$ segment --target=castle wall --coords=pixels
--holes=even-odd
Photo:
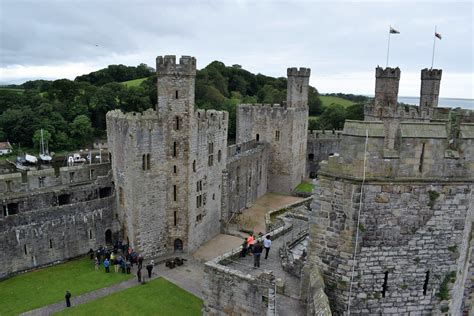
[[[315,178],[319,169],[319,163],[324,160],[328,160],[328,156],[338,152],[341,140],[341,131],[309,130],[307,138],[306,172],[306,176],[311,178]]]
[[[202,110],[197,110],[194,115],[193,135],[191,137],[191,149],[189,169],[188,190],[189,199],[188,214],[189,229],[188,244],[188,251],[194,251],[202,244],[216,235],[220,233],[221,223],[222,185],[222,175],[223,171],[226,167],[227,155],[227,141],[228,113],[219,111],[210,110],[206,111]]]
[[[115,199],[111,176],[102,176],[92,180],[86,181],[79,185],[62,185],[44,190],[33,190],[23,193],[9,194],[1,194],[3,212],[0,216],[0,246],[2,250],[2,256],[0,256],[0,279],[13,273],[72,258],[87,253],[90,248],[96,249],[106,244],[105,235],[106,230],[111,230],[114,241],[120,236],[120,228],[114,216],[115,206]],[[13,210],[12,205],[16,205]]]
[[[302,180],[305,174],[307,126],[307,108],[287,108],[276,105],[271,106],[267,105],[239,105],[237,109],[237,143],[241,143],[258,139],[259,142],[265,142],[269,144],[270,152],[269,174],[268,191],[273,192],[287,194],[291,192]]]
[[[129,240],[131,246],[141,252],[146,256],[155,256],[166,253],[172,247],[169,240],[166,206],[172,192],[169,183],[169,172],[171,167],[166,158],[168,148],[165,145],[163,131],[155,111],[149,110],[143,113],[132,113],[124,114],[118,110],[107,113],[107,135],[109,150],[112,156],[112,166],[114,181],[117,193],[116,200],[118,217],[123,226],[125,238]],[[184,229],[186,223],[180,223]],[[149,154],[149,169],[147,158]]]
[[[246,208],[252,205],[256,200],[267,192],[267,186],[269,151],[267,144],[254,141],[250,141],[242,144],[233,145],[228,147],[227,162],[226,170],[224,171],[225,175],[226,188],[224,192],[224,203],[222,207],[222,219],[226,222],[230,220],[233,215]]]

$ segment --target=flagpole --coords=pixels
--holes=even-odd
[[[386,68],[388,67],[389,53],[390,43],[390,39],[391,31],[390,33],[391,28],[391,24],[389,28],[388,44],[387,51],[386,64]]]
[[[431,69],[433,69],[434,59],[435,49],[436,37],[437,27],[435,24],[435,32],[433,38],[433,43],[432,58]]]

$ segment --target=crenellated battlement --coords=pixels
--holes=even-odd
[[[311,70],[312,69],[303,67],[299,68],[293,67],[287,69],[287,76],[290,77],[310,77],[311,71]]]
[[[400,76],[401,72],[399,67],[393,68],[389,67],[385,68],[385,69],[381,67],[377,67],[376,70],[376,78],[387,78],[400,79]]]
[[[148,109],[142,112],[129,112],[125,113],[118,109],[107,112],[106,117],[108,119],[133,121],[137,122],[143,120],[154,120],[158,119],[158,115],[156,111],[153,109]]]
[[[421,80],[441,80],[442,74],[442,70],[440,69],[430,69],[426,68],[421,70]]]
[[[189,56],[183,56],[179,59],[179,63],[177,64],[175,55],[167,55],[165,56],[158,56],[156,59],[156,69],[158,75],[181,75],[196,76],[196,58]]]
[[[341,138],[342,132],[343,131],[337,130],[308,130],[308,135],[307,133],[308,141],[315,139],[337,139]]]

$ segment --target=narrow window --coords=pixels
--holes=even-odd
[[[150,154],[148,154],[146,155],[147,163],[147,170],[150,170],[151,164],[151,158]]]
[[[422,172],[423,170],[424,152],[425,154],[425,143],[423,143],[422,146],[422,151],[420,156],[419,167],[419,172]]]
[[[173,157],[176,157],[177,155],[177,144],[175,141],[173,144]]]
[[[196,208],[199,208],[200,207],[199,202],[199,196],[200,198],[199,194],[197,197],[196,195]]]
[[[120,206],[124,207],[125,201],[123,189],[122,187],[119,187],[119,202]]]
[[[303,92],[302,85],[300,85],[300,93],[302,93]]]
[[[8,212],[7,206],[5,205],[3,205],[3,214],[5,217],[9,215]]]
[[[49,248],[52,249],[52,239],[50,239],[49,242]]]
[[[256,137],[256,141],[258,142],[260,138],[260,136],[257,132]]]
[[[385,298],[386,291],[387,289],[388,275],[388,271],[386,271],[384,275],[384,282],[382,288],[382,297]]]
[[[178,90],[176,90],[175,93],[175,99],[178,99]]]
[[[90,169],[90,180],[93,180],[95,177],[95,170],[94,169]]]
[[[212,195],[212,200],[215,200],[215,194]]]
[[[41,177],[39,177],[38,180],[39,186],[40,188],[44,187],[44,183],[45,177],[43,176]]]
[[[24,248],[24,254],[27,255],[27,247],[25,243]]]
[[[6,190],[7,192],[11,192],[12,185],[11,187],[12,181],[10,180],[6,180],[5,182],[6,186]]]
[[[180,129],[180,120],[178,116],[176,116],[175,119],[175,129],[178,130]]]
[[[280,139],[280,132],[281,131],[277,130],[275,132],[275,141],[279,141]]]
[[[423,295],[426,295],[427,294],[427,290],[429,281],[430,271],[427,271],[426,273],[425,280],[423,288]]]
[[[193,172],[196,172],[196,162],[194,159],[193,164]]]
[[[219,150],[218,153],[218,162],[221,162],[221,150]]]
[[[175,185],[173,185],[173,197],[174,201],[177,201],[177,186]]]
[[[173,170],[174,174],[178,173],[177,172],[177,167],[178,166],[174,165]]]
[[[177,211],[174,211],[173,216],[174,214],[174,226],[177,226]]]
[[[90,239],[94,238],[92,236],[92,229],[90,229],[89,232],[89,239]]]
[[[75,173],[74,172],[70,172],[69,174],[70,178],[70,183],[73,183],[74,179],[74,175]]]

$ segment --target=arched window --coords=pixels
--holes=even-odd
[[[174,251],[177,252],[182,252],[183,250],[183,243],[181,239],[176,239],[174,242]]]
[[[196,162],[194,159],[193,164],[193,172],[196,172]]]
[[[257,132],[256,137],[256,141],[258,142],[260,138],[260,136]]]

